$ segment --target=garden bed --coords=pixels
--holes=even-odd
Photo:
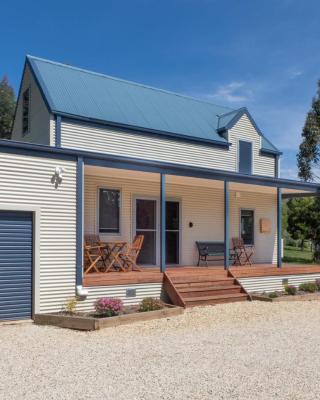
[[[34,323],[41,325],[51,325],[64,328],[87,331],[97,330],[110,327],[115,327],[121,325],[130,324],[135,322],[144,321],[162,318],[167,318],[182,314],[185,310],[181,307],[174,306],[169,304],[165,304],[163,309],[152,311],[139,312],[137,306],[131,307],[125,307],[122,314],[120,315],[109,317],[99,317],[92,313],[78,313],[72,314],[64,312],[56,313],[36,314],[34,318]]]
[[[305,301],[320,300],[320,293],[318,292],[316,293],[299,293],[295,295],[290,295],[282,293],[278,293],[278,297],[269,297],[268,295],[264,294],[251,294],[252,301],[253,300],[264,301],[268,302],[272,302],[293,301]]]

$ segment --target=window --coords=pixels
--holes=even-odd
[[[29,125],[29,118],[30,98],[30,89],[28,88],[23,92],[22,101],[22,131],[23,135],[25,135],[29,133],[30,126]]]
[[[120,233],[120,190],[109,189],[101,188],[99,191],[99,233]]]
[[[242,141],[240,139],[239,144],[239,173],[246,174],[252,174],[252,142]]]
[[[241,210],[240,233],[245,245],[253,245],[254,243],[254,211],[252,210]]]

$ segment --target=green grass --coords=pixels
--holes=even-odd
[[[283,262],[290,263],[298,263],[309,264],[313,263],[313,253],[308,249],[304,249],[302,252],[300,248],[296,247],[289,246],[285,246],[284,251],[284,253]]]

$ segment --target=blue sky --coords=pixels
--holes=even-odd
[[[296,154],[305,117],[316,90],[316,83],[320,76],[320,2],[315,0],[222,1],[208,0],[146,0],[108,1],[58,0],[52,1],[3,1],[1,8],[0,36],[3,40],[1,44],[0,75],[6,74],[17,92],[22,71],[25,55],[29,54],[54,60],[202,98],[218,104],[236,107],[247,106],[261,129],[269,139],[284,152],[282,163],[282,177],[296,177]]]

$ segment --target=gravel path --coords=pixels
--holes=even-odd
[[[98,332],[84,333],[50,327],[41,327],[30,324],[0,326],[0,399],[42,400],[57,399],[108,399],[116,400],[197,399],[320,399],[320,301],[308,302],[276,303],[251,302],[230,304],[188,310],[184,315],[166,320],[160,320],[108,329]]]

